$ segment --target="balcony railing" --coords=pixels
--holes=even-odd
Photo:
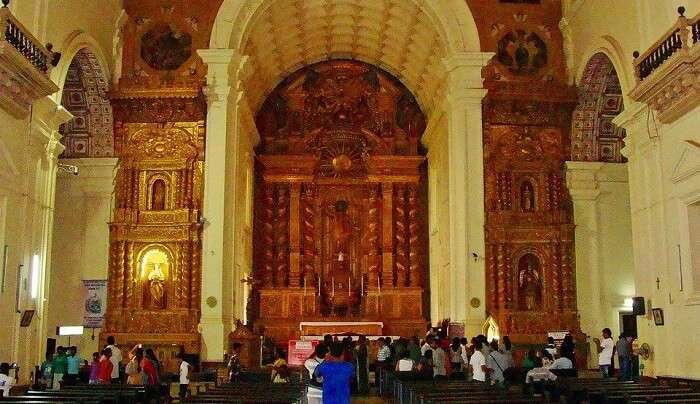
[[[637,81],[640,82],[644,80],[667,61],[671,56],[677,53],[687,53],[700,42],[700,14],[691,19],[684,16],[685,10],[684,6],[678,8],[679,17],[676,23],[656,42],[645,52],[641,55],[636,50],[634,53],[634,64]]]
[[[50,69],[53,56],[52,52],[40,43],[11,13],[7,5],[10,0],[2,0],[3,6],[0,10],[0,43],[5,42],[15,49],[41,73],[47,76]]]

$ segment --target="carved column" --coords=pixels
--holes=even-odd
[[[316,272],[315,261],[316,257],[315,234],[315,213],[314,186],[311,184],[304,184],[302,192],[301,209],[301,234],[302,266],[301,271],[305,287],[316,289]]]
[[[448,74],[448,93],[445,107],[448,127],[448,145],[449,205],[450,227],[449,231],[450,249],[450,304],[449,317],[455,321],[465,321],[465,332],[470,335],[480,333],[485,317],[485,287],[484,260],[474,260],[469,258],[472,252],[483,257],[485,248],[484,239],[484,188],[483,165],[482,100],[487,93],[482,84],[481,70],[493,55],[492,53],[462,53],[443,61]],[[479,307],[472,307],[467,303],[474,298],[480,301]]]
[[[393,287],[394,283],[393,264],[393,183],[382,183],[382,236],[382,285],[386,287]]]
[[[300,203],[301,185],[298,183],[292,183],[289,188],[289,219],[288,223],[289,233],[289,287],[300,287],[301,258],[300,241]]]
[[[406,190],[405,185],[401,184],[395,185],[394,208],[394,230],[395,252],[396,278],[396,286],[401,287],[407,286],[408,282],[408,257],[407,244],[408,238],[406,214]]]
[[[367,269],[369,278],[367,283],[369,289],[373,290],[377,288],[378,284],[380,266],[379,257],[380,250],[379,233],[379,208],[378,185],[371,185],[370,188],[368,202],[369,203],[367,225],[368,226],[367,233],[368,240],[367,241],[368,248],[367,255]]]
[[[420,264],[423,258],[419,243],[420,226],[419,222],[418,193],[416,184],[410,184],[408,187],[408,214],[409,238],[408,242],[409,258],[409,274],[410,286],[417,287],[423,285],[422,278],[420,271]]]
[[[274,282],[275,286],[285,286],[288,284],[289,270],[289,252],[290,248],[289,239],[289,189],[286,184],[277,186],[277,197],[275,213],[275,229],[274,233],[275,241],[275,253]]]
[[[263,212],[262,239],[261,241],[263,245],[262,252],[263,256],[262,261],[263,266],[262,287],[269,287],[273,285],[274,267],[274,240],[273,232],[274,210],[274,186],[266,183],[263,190]]]

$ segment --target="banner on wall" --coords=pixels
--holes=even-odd
[[[103,324],[106,308],[107,284],[107,280],[83,280],[84,298],[84,311],[83,326],[87,328],[101,328]]]

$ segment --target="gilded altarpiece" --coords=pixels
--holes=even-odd
[[[495,320],[501,335],[509,335],[518,348],[544,342],[547,331],[570,331],[576,340],[582,341],[577,315],[574,251],[574,231],[572,207],[565,179],[565,161],[570,160],[570,133],[572,112],[577,102],[575,88],[567,84],[566,63],[563,37],[559,27],[562,5],[556,0],[529,3],[497,2],[493,0],[467,0],[477,22],[483,50],[495,52],[495,57],[484,70],[484,86],[489,90],[483,104],[483,125],[486,228],[486,312]]]
[[[204,107],[200,94],[176,99],[131,97],[123,93],[114,95],[112,100],[115,113],[115,141],[119,162],[115,186],[115,206],[110,227],[110,260],[108,306],[106,324],[102,335],[115,335],[120,343],[127,346],[139,342],[157,347],[178,346],[189,352],[198,352],[200,343],[197,328],[200,314],[201,266],[201,222],[204,127]]]
[[[114,145],[119,162],[115,185],[115,204],[110,229],[109,289],[105,327],[100,337],[102,341],[109,335],[114,335],[119,345],[127,349],[139,342],[154,349],[169,371],[177,371],[177,362],[173,354],[183,348],[188,353],[198,353],[200,349],[199,321],[201,308],[201,254],[204,147],[206,104],[202,90],[207,69],[195,51],[207,47],[211,33],[211,26],[221,1],[149,0],[124,0],[125,15],[120,22],[117,39],[121,45],[119,80],[110,95],[114,116]]]
[[[425,158],[418,141],[425,127],[424,117],[414,98],[397,80],[375,67],[354,61],[339,60],[324,62],[304,68],[284,80],[268,98],[257,115],[256,121],[261,137],[257,161],[257,182],[255,190],[254,292],[249,306],[250,318],[268,334],[282,341],[299,334],[299,321],[382,321],[385,333],[411,335],[424,327],[423,313],[427,290]]]

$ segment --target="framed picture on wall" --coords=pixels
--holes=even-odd
[[[652,312],[655,325],[658,326],[663,326],[664,322],[663,309],[659,308],[652,308]]]
[[[20,327],[28,327],[31,323],[32,320],[35,313],[35,310],[25,310],[22,315],[20,325]]]

